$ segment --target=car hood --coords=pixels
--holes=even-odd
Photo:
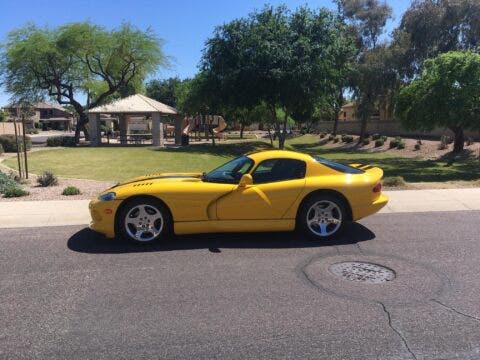
[[[143,176],[133,178],[121,183],[119,183],[114,187],[146,181],[160,180],[169,181],[173,182],[194,180],[199,179],[203,175],[200,173],[156,173],[152,174],[148,174]]]

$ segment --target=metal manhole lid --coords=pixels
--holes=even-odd
[[[395,272],[391,269],[374,263],[355,261],[349,261],[345,262],[341,262],[333,264],[329,267],[329,271],[333,274],[350,281],[363,282],[374,284],[377,284],[392,281],[395,277]]]

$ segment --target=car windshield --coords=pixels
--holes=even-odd
[[[221,166],[204,175],[202,180],[208,182],[230,183],[234,184],[238,183],[243,175],[249,171],[252,167],[254,163],[251,159],[245,156],[242,156],[232,160]]]
[[[312,157],[318,162],[332,169],[343,173],[352,174],[360,174],[364,173],[364,171],[347,165],[337,163],[321,157],[316,156]]]

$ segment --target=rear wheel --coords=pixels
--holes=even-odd
[[[306,234],[312,237],[320,239],[328,239],[340,234],[343,229],[347,215],[344,202],[340,199],[334,196],[327,194],[319,194],[311,197],[304,202],[298,216],[297,221],[299,228]]]
[[[120,235],[124,238],[137,243],[149,243],[154,242],[163,237],[166,237],[169,232],[171,221],[168,209],[159,201],[153,199],[143,198],[138,198],[130,201],[121,209],[118,218],[118,230]]]

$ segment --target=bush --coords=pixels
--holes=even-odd
[[[4,153],[4,150],[2,144],[0,144],[0,155]]]
[[[34,125],[35,128],[38,129],[42,129],[42,124],[39,122],[35,122]]]
[[[385,143],[388,139],[388,137],[386,136],[381,136],[381,138]]]
[[[404,143],[406,142],[400,141],[397,146],[397,149],[405,149],[406,144]]]
[[[354,139],[353,136],[349,135],[345,135],[345,134],[341,136],[341,138],[342,142],[349,143],[353,142]]]
[[[26,134],[37,134],[39,133],[38,129],[34,128],[30,129],[26,129]]]
[[[68,136],[59,136],[55,137],[51,137],[47,139],[47,146],[52,147],[64,146],[65,147],[72,147],[76,146],[75,139],[74,137]]]
[[[4,194],[3,192],[5,198],[20,197],[24,196],[29,195],[29,192],[25,190],[17,184],[10,186],[5,189]]]
[[[77,187],[73,186],[69,186],[63,189],[62,195],[69,196],[75,195],[79,195],[81,193],[79,189]]]
[[[377,133],[376,133],[372,135],[372,140],[377,140],[381,138],[381,135]]]
[[[416,151],[417,150],[420,150],[421,148],[421,144],[417,143],[416,143],[414,147]]]
[[[376,139],[378,140],[375,140],[375,147],[380,147],[384,145],[384,140],[380,139]]]
[[[331,141],[335,139],[336,137],[334,135],[330,135],[328,138],[328,141]]]
[[[362,143],[363,145],[367,145],[370,144],[370,139],[371,138],[367,137],[363,139]]]
[[[323,133],[320,133],[320,138],[323,139],[327,134],[325,132],[321,132]]]
[[[339,137],[334,137],[333,140],[334,143],[338,143],[340,141]]]
[[[399,142],[399,141],[395,139],[391,139],[393,140],[390,140],[389,147],[391,149],[396,148],[398,146]]]
[[[448,148],[448,141],[446,136],[442,136],[440,142],[438,149],[440,150],[444,150]]]
[[[15,139],[15,135],[10,134],[6,134],[4,135],[0,135],[0,143],[2,146],[5,152],[17,152],[17,144]],[[31,146],[31,141],[30,137],[26,136],[25,138],[26,142],[26,146],[27,150],[30,150]],[[23,144],[23,136],[18,136],[18,140]]]
[[[6,190],[9,187],[18,185],[17,184],[17,182],[10,176],[2,172],[0,172],[0,194],[3,194]]]
[[[387,177],[382,180],[382,182],[384,186],[393,187],[405,186],[406,184],[405,180],[400,176],[395,176],[391,177]]]
[[[43,174],[37,177],[37,182],[39,186],[43,187],[54,186],[58,184],[58,180],[56,176],[51,172],[47,171],[46,170]]]

